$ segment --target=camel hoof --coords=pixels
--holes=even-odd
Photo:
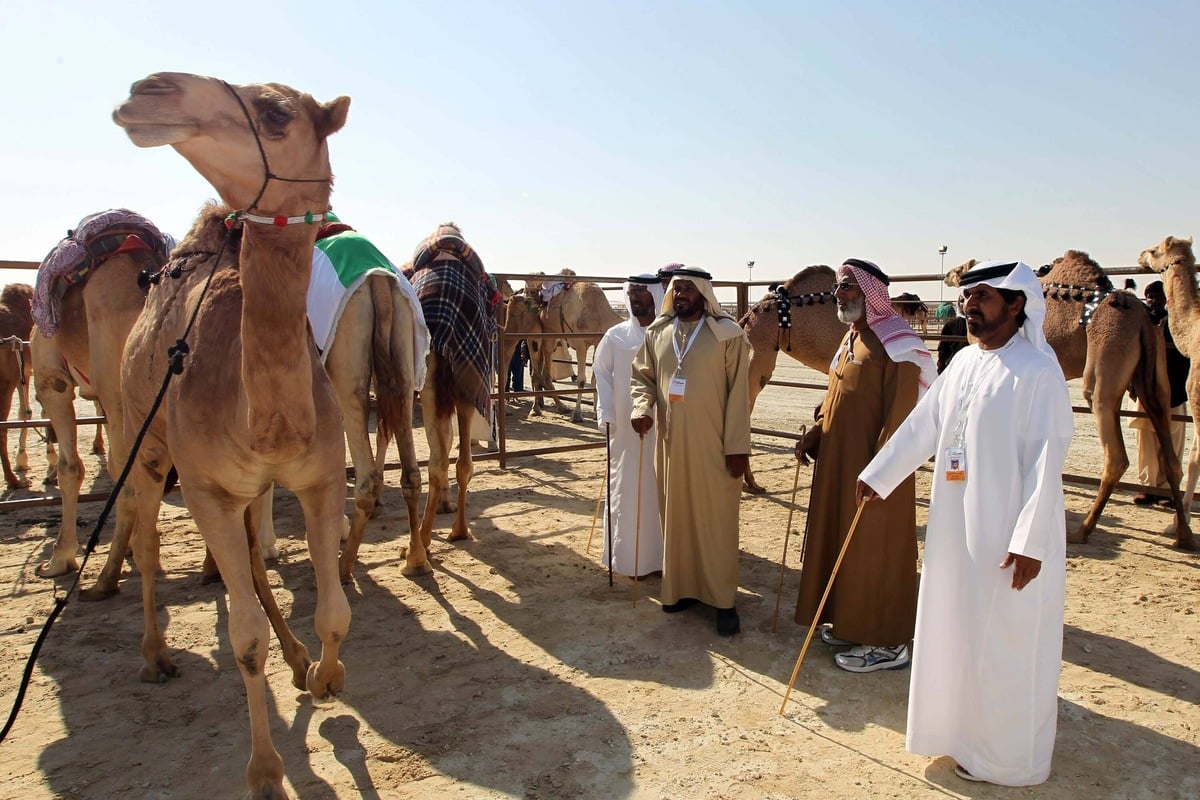
[[[307,673],[306,688],[315,700],[323,700],[339,694],[344,688],[346,670],[343,663],[338,659],[332,675],[329,679],[322,679],[319,675],[321,666],[319,662],[310,665]]]
[[[1080,530],[1067,533],[1066,541],[1070,544],[1085,544],[1088,542],[1089,534]]]
[[[203,586],[221,582],[222,580],[221,576],[219,572],[215,572],[213,573],[202,573],[200,580],[200,584]]]
[[[261,547],[260,550],[262,557],[265,561],[273,561],[278,559],[280,555],[280,550],[277,545],[273,545],[266,547]]]
[[[473,540],[476,538],[470,533],[469,529],[464,528],[460,530],[461,529],[454,528],[447,537],[447,541],[451,542],[469,540]]]
[[[166,655],[158,655],[153,663],[144,663],[139,673],[139,677],[142,682],[164,684],[170,679],[179,677],[180,673],[176,665]]]
[[[419,564],[406,564],[401,570],[402,576],[412,578],[418,577],[433,573],[432,567],[427,560]]]
[[[54,558],[39,565],[35,570],[36,576],[48,579],[58,577],[76,572],[79,569],[77,560],[73,557],[65,562],[57,562]]]
[[[98,602],[106,600],[120,593],[120,589],[116,586],[110,587],[102,587],[98,585],[87,589],[83,589],[79,591],[79,600],[86,602]]]
[[[443,499],[438,503],[437,512],[438,514],[453,513],[457,511],[456,505],[447,499]]]
[[[1194,551],[1197,549],[1193,535],[1189,535],[1185,537],[1177,537],[1173,544],[1173,546],[1180,550],[1189,551]]]

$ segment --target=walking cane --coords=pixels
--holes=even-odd
[[[782,592],[788,546],[794,510],[800,472],[801,462],[797,459],[789,512],[785,534],[785,541],[781,561],[779,577],[777,588],[777,600],[773,619],[772,632],[776,632]],[[801,425],[801,437],[806,433],[806,426]]]
[[[639,438],[638,480],[637,489],[635,539],[635,546],[633,603],[636,609],[638,597],[638,585],[640,578],[640,574],[638,565],[640,552],[640,525],[641,519],[640,515],[642,492],[643,462],[645,437],[643,433]]]
[[[790,679],[779,713],[783,714],[797,677],[804,657],[813,637],[817,625],[841,563],[851,541],[867,501],[864,500],[860,503],[837,559],[813,620],[810,626]]]
[[[613,585],[613,551],[612,528],[611,485],[611,436],[610,423],[606,423],[606,452],[605,475],[606,499],[606,520],[607,554],[609,585],[611,589]]]

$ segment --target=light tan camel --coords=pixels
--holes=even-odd
[[[473,539],[466,521],[468,487],[474,470],[471,448],[472,422],[477,410],[486,411],[493,378],[496,374],[495,351],[497,308],[501,293],[490,281],[477,254],[466,243],[457,225],[448,221],[419,245],[412,265],[405,270],[418,294],[429,329],[431,343],[426,380],[420,394],[423,423],[429,447],[428,472],[428,491],[419,534],[424,551],[431,545],[434,518],[440,511],[455,510],[456,516],[447,540],[452,541]],[[451,418],[457,421],[458,447],[456,463],[457,504],[448,504],[450,454],[452,442]],[[431,571],[422,555],[422,568],[404,570],[405,576]],[[405,551],[411,565],[414,558]]]
[[[123,434],[123,398],[120,385],[121,356],[128,334],[142,309],[146,294],[137,281],[140,273],[157,271],[162,265],[161,257],[150,249],[113,254],[91,270],[85,282],[69,287],[61,299],[59,327],[52,338],[45,338],[36,327],[30,335],[35,392],[57,440],[54,475],[60,489],[62,520],[51,556],[35,570],[40,577],[56,577],[78,569],[77,502],[85,473],[83,463],[78,454],[78,435],[74,403],[76,395],[93,401],[111,424],[109,428],[109,452],[105,468],[115,482],[127,459],[129,442]],[[104,570],[94,587],[80,594],[83,599],[100,599],[116,592],[121,566],[120,560]],[[118,497],[115,540],[127,540],[132,517],[127,497]],[[98,428],[97,441],[103,441]]]
[[[539,334],[545,332],[540,316],[541,306],[527,295],[527,288],[514,292],[504,301],[499,319],[499,327],[504,333],[521,334]],[[530,356],[531,388],[536,391],[548,391],[555,389],[551,376],[551,359],[553,352],[546,346],[555,340],[535,337],[527,338]],[[516,346],[516,339],[505,342],[500,354],[499,364],[502,371],[511,359]],[[538,396],[531,405],[529,417],[541,416],[545,401]],[[565,406],[557,395],[552,398],[558,411],[565,413]]]
[[[740,322],[751,343],[751,359],[749,367],[750,407],[752,412],[757,396],[771,379],[780,350],[796,360],[821,373],[827,373],[838,346],[848,327],[838,320],[832,290],[836,272],[828,266],[816,265],[805,268],[783,284],[776,287],[753,306]],[[745,491],[762,494],[763,490],[748,468],[744,480]]]
[[[249,795],[255,798],[285,798],[282,761],[271,740],[265,668],[273,624],[293,673],[293,684],[320,699],[341,691],[346,672],[337,655],[349,627],[350,608],[339,580],[338,551],[346,493],[344,435],[337,400],[308,331],[306,297],[317,226],[305,223],[327,211],[332,181],[326,138],[344,125],[350,101],[344,96],[322,106],[308,95],[279,84],[232,86],[220,80],[176,73],[158,73],[138,82],[112,116],[138,147],[171,145],[211,183],[244,226],[239,252],[225,246],[224,208],[208,206],[175,252],[176,260],[197,253],[197,268],[154,287],[129,338],[122,367],[126,430],[136,430],[148,416],[170,366],[182,366],[182,373],[168,384],[129,476],[136,507],[135,559],[142,574],[144,623],[142,680],[158,681],[178,674],[157,621],[154,574],[159,546],[156,523],[165,473],[172,463],[178,471],[188,508],[219,568],[228,593],[229,643],[245,684],[250,721]],[[254,533],[259,498],[274,481],[295,493],[303,510],[310,556],[316,575],[315,626],[323,644],[320,663],[312,664],[303,645],[293,636],[276,607]],[[168,355],[168,346],[185,339],[188,351]]]
[[[1176,546],[1191,549],[1192,536],[1178,491],[1181,469],[1168,433],[1170,407],[1163,339],[1144,305],[1128,292],[1115,290],[1100,266],[1084,252],[1068,249],[1040,278],[1046,297],[1046,317],[1042,328],[1067,380],[1083,377],[1083,397],[1092,410],[1104,455],[1100,486],[1093,506],[1077,530],[1068,533],[1068,543],[1085,543],[1097,524],[1105,504],[1129,464],[1121,429],[1119,413],[1125,393],[1133,386],[1144,407],[1160,443],[1160,453],[1176,505]],[[966,265],[951,270],[946,277],[947,285],[956,286]]]
[[[576,353],[576,384],[578,389],[575,407],[571,417],[573,422],[584,422],[582,397],[583,389],[587,384],[586,366],[589,349],[598,345],[604,333],[611,327],[623,321],[622,317],[613,309],[604,292],[595,282],[571,282],[560,292],[543,305],[540,311],[540,318],[544,331],[552,333],[593,333],[594,337],[569,339],[569,345]]]
[[[29,402],[29,384],[32,373],[32,362],[28,342],[32,327],[32,302],[33,286],[21,283],[7,284],[0,293],[0,420],[8,420],[11,409],[13,391],[18,393],[18,419],[29,420],[33,414]],[[4,440],[0,445],[0,462],[7,487],[12,490],[29,484],[27,478],[20,478],[14,473],[7,448],[8,430],[4,429]],[[28,471],[27,437],[28,427],[19,429],[16,470],[23,473]]]
[[[927,333],[927,327],[928,311],[927,307],[917,294],[910,292],[905,292],[891,299],[892,307],[914,330],[923,335]]]
[[[1176,346],[1181,354],[1190,358],[1191,362],[1186,385],[1189,410],[1193,420],[1200,420],[1200,292],[1197,288],[1196,266],[1191,237],[1186,239],[1168,236],[1155,247],[1145,250],[1139,256],[1139,264],[1162,274],[1168,309],[1168,324]],[[1188,461],[1187,480],[1182,506],[1185,521],[1189,519],[1197,482],[1200,477],[1200,437],[1194,434]],[[1164,449],[1160,438],[1160,450]]]

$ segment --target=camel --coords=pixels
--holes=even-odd
[[[1189,410],[1193,420],[1200,420],[1200,324],[1200,292],[1197,288],[1196,265],[1191,238],[1184,239],[1168,236],[1156,246],[1141,252],[1138,263],[1161,274],[1167,299],[1168,314],[1167,318],[1172,337],[1180,353],[1190,358],[1191,362],[1186,385]],[[1200,470],[1200,437],[1193,435],[1192,447],[1189,453],[1186,490],[1181,507],[1185,523],[1189,518]],[[1160,450],[1173,451],[1171,447],[1163,445],[1160,436]]]
[[[317,237],[331,253],[340,249],[348,255],[338,260],[346,271],[357,265],[370,273],[344,298],[344,307],[328,342],[322,341],[324,365],[341,409],[355,477],[353,518],[349,521],[339,563],[341,581],[348,583],[369,517],[375,514],[384,486],[383,467],[389,440],[396,438],[402,467],[401,488],[408,513],[409,535],[408,562],[405,569],[419,569],[422,548],[417,547],[418,505],[421,489],[421,476],[413,438],[413,400],[417,384],[416,324],[415,315],[395,277],[383,273],[395,270],[389,261],[362,236],[340,222],[323,226]],[[277,557],[271,500],[273,492],[267,492],[259,534],[260,547],[267,559]],[[372,381],[375,385],[377,412],[377,448],[372,452],[369,430]],[[309,298],[317,290],[310,282]],[[208,564],[208,579],[216,577]],[[340,282],[334,291],[343,291]]]
[[[141,679],[154,682],[178,675],[158,623],[154,585],[159,546],[156,522],[165,475],[172,464],[178,472],[187,506],[222,575],[228,594],[228,630],[233,656],[245,683],[250,722],[250,758],[245,772],[251,798],[285,798],[283,762],[271,741],[265,669],[272,625],[280,641],[295,685],[317,700],[342,691],[346,672],[337,655],[350,625],[350,609],[339,578],[338,553],[345,500],[345,441],[337,399],[309,332],[305,303],[317,226],[327,210],[333,181],[326,138],[343,127],[351,100],[345,96],[323,104],[280,83],[234,86],[217,79],[177,73],[157,73],[135,83],[112,117],[138,147],[171,146],[213,185],[225,205],[209,204],[174,253],[180,276],[154,286],[129,337],[121,370],[126,431],[148,426],[126,486],[136,507],[135,559],[142,576],[144,625]],[[287,626],[274,601],[255,534],[260,498],[274,481],[295,493],[303,510],[308,548],[316,579],[315,627],[323,645],[316,665]],[[241,227],[240,246],[228,247]]]
[[[501,293],[491,282],[477,253],[466,242],[459,227],[450,221],[438,227],[432,235],[417,246],[412,263],[404,269],[419,297],[430,333],[431,346],[425,383],[420,393],[423,422],[429,447],[428,491],[419,534],[422,551],[419,567],[413,568],[413,555],[406,551],[409,564],[402,573],[411,577],[431,570],[424,555],[430,545],[435,514],[442,510],[455,510],[456,516],[447,540],[469,540],[473,538],[466,521],[467,493],[473,470],[471,447],[472,422],[476,412],[489,419],[491,382],[496,371],[494,362],[497,314]],[[447,508],[449,461],[452,441],[451,417],[457,421],[458,449],[456,464],[457,504]]]
[[[33,287],[27,284],[14,283],[6,285],[0,293],[0,419],[8,421],[14,390],[18,395],[18,417],[23,420],[32,418],[28,389],[32,373],[28,341],[32,327],[32,303]],[[4,429],[4,441],[0,443],[0,462],[7,487],[13,489],[28,485],[27,479],[21,479],[14,473],[7,448],[8,430]],[[19,430],[16,466],[18,472],[27,472],[29,465],[26,445],[28,429],[23,427]]]
[[[1078,529],[1068,534],[1069,543],[1086,543],[1116,485],[1129,464],[1118,416],[1126,390],[1132,385],[1142,402],[1160,444],[1160,453],[1176,507],[1175,546],[1186,549],[1194,547],[1185,508],[1178,491],[1181,469],[1169,437],[1169,395],[1163,338],[1142,303],[1131,293],[1115,289],[1099,265],[1082,251],[1069,250],[1040,276],[1046,299],[1046,316],[1043,327],[1046,339],[1055,352],[1066,379],[1083,378],[1083,396],[1092,411],[1104,453],[1100,487],[1092,507]],[[944,281],[955,288],[967,264],[950,271]]]
[[[508,334],[539,334],[545,332],[540,315],[540,306],[528,296],[526,288],[512,293],[504,302],[499,321],[499,329]],[[527,339],[530,355],[531,388],[536,391],[548,391],[554,389],[551,373],[550,357],[554,354],[548,347],[552,340],[545,338],[532,337]],[[499,365],[502,369],[512,357],[518,340],[514,339],[505,341],[500,353]],[[541,416],[544,403],[543,397],[536,397],[531,405],[529,417]],[[552,398],[558,411],[565,413],[565,406],[557,395]]]
[[[94,401],[109,422],[109,455],[105,467],[115,482],[127,459],[129,443],[122,432],[123,400],[120,385],[120,364],[125,341],[144,304],[145,294],[138,277],[161,269],[171,242],[150,221],[133,214],[131,223],[123,222],[128,211],[110,210],[84,218],[73,233],[89,241],[88,250],[92,263],[84,281],[67,286],[59,302],[57,328],[47,305],[44,317],[40,298],[35,297],[34,314],[38,322],[30,337],[35,392],[53,431],[47,455],[55,451],[53,440],[58,439],[53,477],[60,489],[62,519],[50,557],[35,570],[40,577],[52,578],[78,570],[76,555],[79,547],[76,521],[79,495],[85,473],[77,448],[78,436],[74,403],[76,395]],[[115,592],[121,566],[119,561],[102,573],[95,587],[80,594],[83,599],[99,599]],[[74,235],[66,237],[39,266],[39,286],[50,286],[58,259],[54,256],[79,244]],[[127,539],[132,510],[125,507],[128,498],[118,497],[117,540]],[[111,236],[123,241],[114,253],[104,254],[104,242]],[[138,230],[136,242],[129,235],[130,230]]]
[[[752,413],[756,398],[771,379],[781,346],[786,354],[814,370],[826,373],[848,326],[838,320],[832,290],[836,272],[828,266],[816,265],[805,268],[783,284],[776,286],[748,311],[740,322],[751,343],[751,359],[749,367],[750,407]],[[744,480],[744,489],[752,494],[766,491],[756,481],[748,467]]]
[[[892,307],[913,329],[923,335],[927,333],[927,327],[928,311],[927,307],[917,294],[910,292],[905,292],[892,299]]]
[[[614,311],[603,290],[593,282],[572,282],[568,281],[562,291],[543,304],[540,311],[540,318],[544,331],[552,333],[595,333],[594,337],[570,339],[570,346],[575,351],[577,368],[576,376],[577,398],[571,420],[578,423],[584,420],[582,399],[583,389],[586,385],[586,367],[588,350],[598,345],[604,333],[611,327],[623,321],[622,317]],[[550,351],[549,340],[543,340],[546,344],[546,349]]]

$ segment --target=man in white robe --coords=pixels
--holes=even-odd
[[[986,262],[964,273],[961,283],[968,328],[979,342],[960,351],[890,440],[860,475],[858,490],[860,501],[887,495],[931,455],[936,455],[917,613],[907,727],[907,749],[916,754],[953,757],[959,778],[1013,786],[1036,785],[1048,778],[1056,731],[1057,687],[1061,662],[1065,572],[1065,523],[1061,473],[1074,425],[1064,376],[1041,331],[1046,307],[1035,272],[1022,262]]]
[[[600,428],[606,431],[609,440],[608,491],[604,514],[605,534],[603,562],[618,574],[638,577],[661,571],[663,564],[663,540],[654,465],[655,441],[651,427],[651,437],[640,437],[626,421],[632,416],[631,377],[634,358],[646,338],[646,328],[655,317],[666,293],[656,274],[630,276],[624,287],[631,318],[607,330],[596,349],[593,364],[593,372],[597,396],[597,420]]]

